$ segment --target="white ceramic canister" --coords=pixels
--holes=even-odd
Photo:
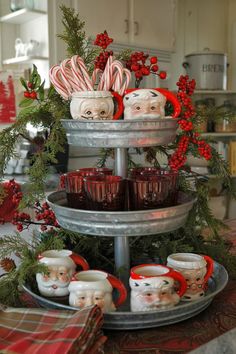
[[[207,48],[201,52],[197,52],[189,54],[185,56],[185,61],[183,65],[190,79],[195,79],[196,83],[196,89],[203,90],[227,90],[227,57],[225,53],[211,51]]]

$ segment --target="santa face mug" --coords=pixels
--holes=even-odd
[[[79,265],[85,270],[89,269],[89,265],[85,259],[69,250],[48,250],[39,255],[38,258],[39,263],[42,263],[46,265],[48,269],[48,273],[45,274],[41,273],[36,273],[36,279],[37,283],[40,294],[47,297],[58,297],[67,296],[69,293],[68,287],[71,280],[72,276],[76,270],[76,266]]]
[[[144,264],[133,267],[131,270],[129,282],[131,289],[131,312],[144,311],[152,311],[172,307],[178,303],[185,292],[187,286],[184,277],[179,273],[165,266],[154,264]],[[175,290],[175,284],[176,280],[180,286],[178,291]]]
[[[87,271],[82,271],[75,274],[70,283],[69,288],[70,295],[69,296],[69,304],[74,307],[82,308],[93,305],[96,305],[100,307],[104,313],[115,311],[117,307],[124,303],[126,299],[127,295],[126,289],[122,282],[111,274],[98,270],[89,270]],[[115,288],[119,291],[119,296],[117,300],[113,302],[113,295],[112,297],[113,288]]]
[[[123,102],[122,98],[119,94],[115,92],[105,91],[82,91],[78,92],[74,92],[72,95],[72,99],[70,105],[70,112],[73,119],[80,120],[116,120],[122,115],[123,111]],[[115,108],[113,98],[117,101],[117,109],[115,113],[114,112]]]
[[[182,299],[184,301],[193,301],[198,299],[204,296],[207,283],[208,279],[212,275],[213,271],[213,260],[209,256],[201,255],[190,253],[176,253],[168,256],[167,261],[167,265],[172,268],[181,273],[184,277],[186,281],[187,285],[187,290]]]
[[[123,100],[124,104],[124,120],[141,119],[146,119],[165,118],[165,106],[167,100],[172,104],[174,111],[172,115],[175,119],[180,114],[181,108],[180,104],[175,95],[169,91],[164,89],[158,88],[152,89],[127,89]]]

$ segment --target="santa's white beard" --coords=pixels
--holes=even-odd
[[[46,281],[44,281],[42,276],[41,274],[37,274],[36,277],[37,282],[39,291],[41,294],[42,295],[48,297],[67,296],[69,293],[68,289],[69,283],[70,282],[63,282],[63,283],[57,280],[55,281],[50,280]]]

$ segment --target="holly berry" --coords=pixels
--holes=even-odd
[[[33,90],[30,94],[30,98],[32,99],[36,99],[37,97],[37,93],[34,91]]]
[[[158,71],[158,65],[154,65],[151,67],[151,71],[155,73]]]
[[[160,79],[166,79],[167,75],[168,74],[164,71],[161,71],[159,74]]]
[[[150,63],[152,64],[156,64],[157,62],[157,57],[154,57],[154,56],[150,58]]]
[[[29,91],[25,91],[24,93],[24,97],[29,98],[30,98],[30,92]]]

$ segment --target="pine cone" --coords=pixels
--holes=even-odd
[[[1,260],[0,261],[0,265],[3,269],[4,271],[9,272],[16,268],[16,265],[13,259],[5,257]]]

